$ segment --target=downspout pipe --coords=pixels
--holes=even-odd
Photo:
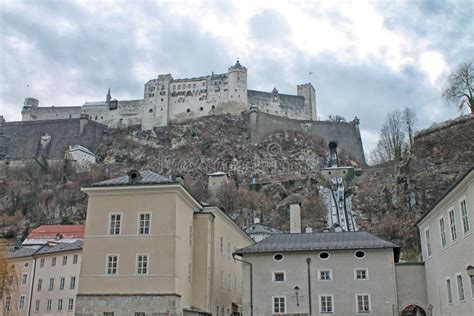
[[[233,259],[244,263],[249,265],[250,267],[250,316],[253,316],[253,267],[251,262],[247,261],[237,258],[235,254],[233,254]]]
[[[311,282],[311,259],[309,256],[306,260],[307,264],[308,283],[308,296],[309,312],[309,316],[313,315],[312,314],[312,301]]]

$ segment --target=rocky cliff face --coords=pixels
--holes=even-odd
[[[257,144],[251,144],[243,118],[234,116],[218,116],[161,128],[146,133],[136,129],[108,131],[97,151],[99,162],[88,174],[75,174],[67,164],[41,168],[33,163],[23,169],[9,169],[0,184],[0,231],[23,234],[36,225],[50,223],[82,222],[86,214],[86,196],[80,191],[80,187],[109,178],[122,175],[131,169],[150,169],[165,175],[180,174],[185,175],[185,184],[198,199],[205,201],[210,199],[207,193],[207,174],[216,171],[226,171],[230,177],[230,184],[221,191],[213,202],[225,208],[229,215],[241,225],[247,224],[255,217],[260,217],[263,223],[288,231],[289,204],[302,203],[303,227],[313,227],[316,231],[325,225],[325,210],[319,195],[320,178],[319,169],[327,164],[328,146],[324,141],[303,132],[275,132]],[[352,191],[355,195],[353,201],[359,227],[399,244],[404,251],[404,258],[415,258],[418,252],[418,237],[414,223],[453,182],[474,164],[474,117],[468,116],[444,123],[418,133],[411,151],[401,162],[365,168],[362,176],[354,178]],[[351,158],[342,151],[339,155],[342,165],[351,165]]]
[[[355,205],[361,216],[359,220],[363,228],[376,233],[401,245],[407,256],[415,256],[418,251],[418,235],[414,225],[419,216],[430,209],[434,202],[460,177],[474,165],[474,116],[464,116],[432,127],[421,131],[415,136],[414,144],[410,151],[401,162],[396,164],[392,163],[371,167],[365,170],[363,176],[356,179],[356,194]]]

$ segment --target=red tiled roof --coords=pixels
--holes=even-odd
[[[50,238],[54,239],[58,233],[64,238],[84,238],[85,225],[42,225],[32,230],[30,234],[28,235],[27,239],[50,239]]]

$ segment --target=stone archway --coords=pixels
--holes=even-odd
[[[425,313],[424,309],[417,305],[413,304],[406,306],[402,311],[400,315],[403,316],[427,316],[426,311]]]

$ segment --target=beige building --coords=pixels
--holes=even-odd
[[[461,179],[454,184],[417,223],[419,229],[426,274],[428,300],[434,316],[441,315],[466,316],[474,314],[474,239],[473,235],[474,225],[474,168],[471,168]]]
[[[4,294],[3,303],[3,311],[4,315],[57,315],[74,315],[75,299],[78,287],[82,247],[82,240],[71,243],[49,244],[33,246],[24,246],[10,255],[10,264],[16,273],[7,282],[7,289]]]
[[[171,178],[161,176],[150,171],[139,172],[131,171],[128,175],[98,183],[82,190],[89,195],[79,292],[77,298],[76,315],[98,314],[103,315],[228,315],[238,312],[242,303],[242,263],[233,259],[232,251],[250,245],[253,241],[231,220],[217,208],[203,205],[194,199],[180,183]]]

